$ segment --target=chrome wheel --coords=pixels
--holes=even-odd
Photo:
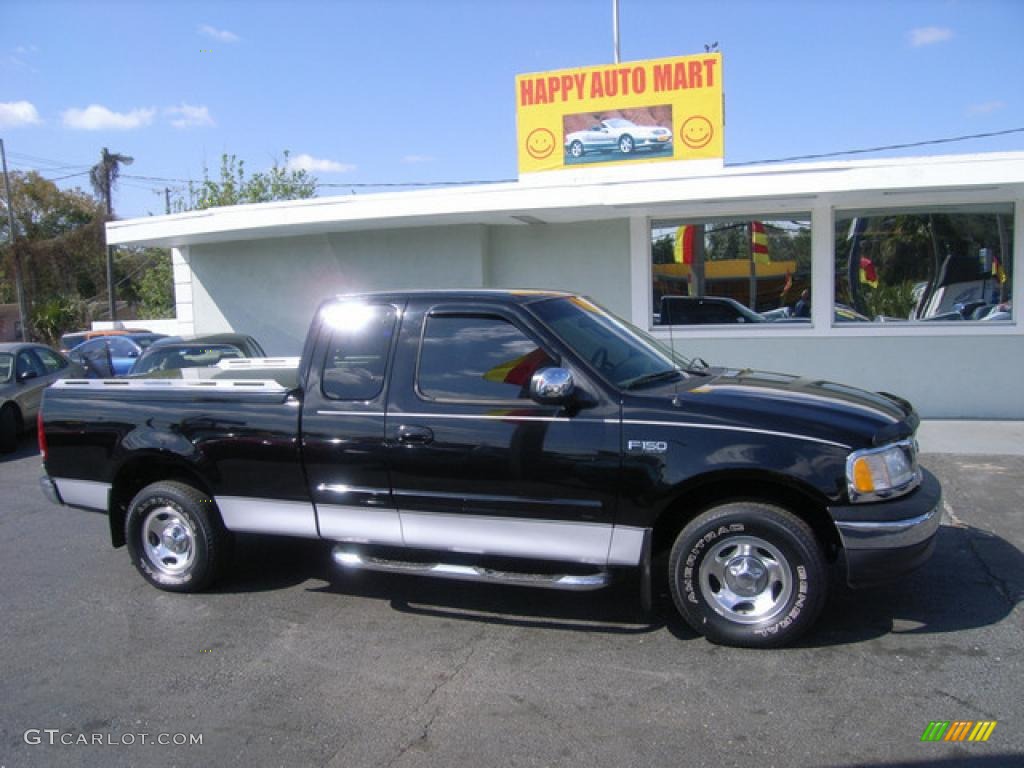
[[[634,142],[631,136],[625,135],[619,139],[619,150],[624,154],[628,154],[632,152],[634,148]]]
[[[573,141],[570,146],[570,153],[574,158],[578,158],[584,155],[584,148],[581,142],[577,141]]]
[[[169,576],[179,576],[190,567],[195,557],[195,540],[193,531],[182,512],[170,506],[158,506],[147,514],[142,527],[143,548],[147,558],[155,569]]]
[[[753,624],[768,621],[778,616],[786,609],[793,590],[793,579],[791,565],[779,549],[761,538],[750,535],[730,537],[718,542],[710,548],[699,569],[699,584],[703,598],[715,612],[731,621],[742,624]]]

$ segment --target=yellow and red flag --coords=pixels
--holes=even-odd
[[[494,367],[483,374],[483,379],[497,383],[506,383],[518,386],[526,386],[535,372],[550,360],[545,352],[538,348],[529,353]]]
[[[674,248],[674,262],[676,263],[689,265],[693,263],[695,226],[691,225],[683,225],[678,228],[676,234]]]
[[[860,268],[859,272],[860,278],[860,282],[868,285],[874,288],[878,288],[879,283],[876,270],[871,260],[866,257],[860,257]]]
[[[997,255],[993,255],[992,268],[992,275],[1000,284],[1004,284],[1007,280],[1007,276],[1000,259]]]
[[[750,225],[752,242],[751,247],[752,260],[756,263],[765,264],[769,264],[770,260],[768,244],[768,238],[763,222],[752,221]]]

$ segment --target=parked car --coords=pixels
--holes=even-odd
[[[766,318],[731,298],[711,296],[695,297],[694,296],[662,296],[658,324],[667,325],[693,325],[716,324],[758,323],[769,322]]]
[[[88,378],[106,378],[126,375],[148,347],[165,336],[147,332],[135,333],[125,332],[117,335],[105,335],[80,344],[68,354],[69,358],[82,366]]]
[[[597,151],[604,152],[618,151],[627,155],[638,149],[671,148],[673,143],[672,131],[661,126],[640,126],[625,118],[609,118],[584,130],[572,132],[566,135],[564,141],[565,150],[571,157],[578,158],[589,152]]]
[[[66,355],[73,349],[86,341],[105,336],[115,336],[135,334],[149,334],[150,332],[144,329],[110,329],[106,330],[95,330],[72,332],[62,335],[60,341],[60,349],[61,353]]]
[[[231,359],[240,359],[247,356],[238,347],[228,344],[216,344],[180,341],[153,345],[147,352],[137,359],[128,374],[129,377],[154,376],[164,373],[191,368],[215,366],[222,360]]]
[[[333,298],[318,307],[296,367],[258,375],[259,360],[235,381],[229,365],[191,380],[64,381],[47,390],[39,426],[45,473],[41,488],[53,502],[105,512],[113,545],[125,545],[139,574],[157,589],[184,593],[205,589],[231,567],[229,542],[234,531],[331,541],[333,562],[340,568],[568,590],[601,589],[623,572],[631,574],[642,606],[650,607],[653,571],[668,584],[675,607],[692,628],[718,643],[768,648],[790,642],[814,624],[835,576],[855,587],[902,576],[932,555],[942,512],[940,483],[918,465],[915,433],[920,420],[910,404],[895,396],[802,377],[695,365],[580,295],[535,291],[400,291]]]
[[[34,425],[44,389],[59,378],[82,376],[83,372],[81,368],[53,349],[44,345],[29,343],[1,343],[0,348],[0,452],[9,452],[15,450],[19,434]]]
[[[195,344],[227,344],[239,349],[244,357],[257,358],[262,358],[267,356],[261,344],[253,337],[249,335],[233,333],[217,333],[182,337],[183,336],[166,336],[156,343],[157,346],[165,344],[184,342]]]

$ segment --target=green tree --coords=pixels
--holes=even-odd
[[[48,344],[55,346],[59,346],[59,339],[62,334],[79,323],[83,310],[79,303],[67,297],[54,297],[34,306],[31,317],[31,324],[38,339]]]
[[[144,270],[137,284],[137,292],[140,302],[139,310],[142,317],[153,319],[173,316],[175,308],[173,286],[173,272],[170,255],[165,249],[152,248],[144,250],[143,257],[150,264]]]
[[[285,150],[283,163],[276,161],[267,172],[258,172],[247,178],[244,169],[244,161],[233,154],[222,154],[219,179],[211,179],[208,170],[204,167],[204,180],[198,185],[190,183],[187,196],[178,195],[171,207],[176,212],[251,203],[310,198],[316,195],[317,179],[307,171],[288,168],[289,151]]]
[[[25,173],[15,172],[10,175],[17,242],[23,266],[26,300],[30,307],[35,303],[42,304],[52,298],[61,296],[73,299],[92,294],[103,282],[103,216],[101,208],[92,197],[78,189],[63,190],[33,171]],[[0,261],[0,298],[11,302],[14,293],[12,253],[8,241],[8,220],[5,212],[0,218],[0,239],[3,243]]]

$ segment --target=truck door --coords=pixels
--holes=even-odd
[[[407,547],[597,564],[608,563],[619,470],[618,405],[599,396],[593,406],[571,414],[560,406],[542,405],[529,398],[529,381],[535,370],[562,364],[556,347],[532,318],[511,306],[485,303],[453,304],[414,300],[407,305],[395,358],[386,429],[393,489]]]
[[[304,461],[321,537],[336,541],[401,546],[401,529],[388,478],[385,447],[385,406],[388,383],[388,367],[402,306],[384,302],[338,303],[321,308],[320,330],[312,349],[306,349],[310,363],[303,406],[302,431]]]

